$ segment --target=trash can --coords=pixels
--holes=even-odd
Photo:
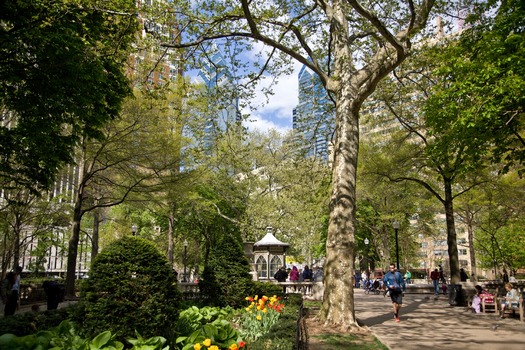
[[[449,303],[453,306],[462,306],[463,304],[462,289],[462,285],[460,284],[450,284],[446,287],[448,288]]]

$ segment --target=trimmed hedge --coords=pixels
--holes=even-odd
[[[199,285],[201,296],[207,305],[212,306],[230,306],[234,308],[242,307],[244,305],[246,296],[250,296],[254,289],[252,278],[250,274],[250,265],[244,253],[241,243],[241,239],[233,234],[236,237],[226,235],[220,238],[213,246],[210,252],[210,257],[207,265],[205,267]]]
[[[171,342],[175,336],[174,329],[178,317],[181,295],[178,289],[175,276],[165,257],[157,251],[156,247],[150,242],[138,237],[125,237],[112,243],[96,257],[90,270],[90,278],[86,279],[82,286],[77,311],[72,318],[87,337],[93,337],[100,333],[109,330],[121,341],[128,337],[132,338],[136,336],[135,330],[144,338],[156,336],[162,336]]]

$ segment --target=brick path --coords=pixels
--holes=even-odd
[[[525,349],[525,322],[521,322],[517,319],[501,319],[493,313],[481,314],[473,314],[464,307],[450,307],[447,296],[442,296],[436,301],[432,295],[424,294],[406,294],[403,300],[404,304],[400,314],[401,323],[394,322],[390,298],[371,294],[365,295],[362,290],[355,290],[355,306],[356,316],[360,324],[366,325],[378,338],[381,342],[393,350],[397,349],[410,350],[421,349],[500,350]]]

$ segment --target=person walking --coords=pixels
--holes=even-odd
[[[399,313],[402,306],[402,300],[403,294],[406,290],[406,286],[403,277],[399,271],[396,271],[394,264],[390,264],[389,270],[385,276],[384,275],[383,284],[389,292],[389,295],[392,301],[395,322],[400,322]]]
[[[434,293],[436,297],[439,295],[440,291],[439,283],[440,281],[440,275],[437,268],[433,271],[431,272],[430,277],[432,281],[434,289]]]

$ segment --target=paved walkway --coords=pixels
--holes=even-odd
[[[400,313],[401,323],[395,323],[390,298],[372,294],[366,295],[360,290],[355,290],[355,308],[356,316],[360,324],[365,325],[373,332],[380,341],[391,349],[401,349],[406,350],[421,349],[500,350],[525,349],[525,322],[521,322],[517,319],[501,319],[493,313],[481,314],[473,314],[464,307],[454,307],[449,305],[448,297],[442,295],[435,301],[433,295],[423,294],[406,294],[403,300],[404,304]]]

